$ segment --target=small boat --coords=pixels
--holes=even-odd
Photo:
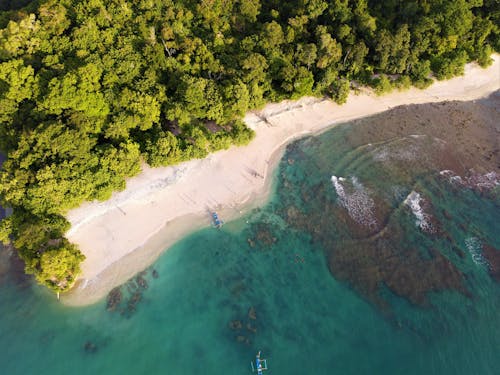
[[[265,359],[261,359],[260,355],[261,353],[261,351],[259,351],[256,356],[255,363],[255,368],[253,362],[251,362],[252,372],[258,371],[257,372],[258,375],[262,375],[264,370],[268,370],[267,364],[267,360]]]
[[[212,213],[213,225],[217,228],[221,228],[224,223],[219,217],[217,213],[215,212]]]

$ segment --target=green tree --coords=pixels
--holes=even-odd
[[[0,122],[5,123],[11,121],[13,116],[18,109],[19,105],[23,100],[30,99],[36,89],[34,70],[30,65],[26,66],[23,60],[19,59],[13,59],[0,64]]]
[[[332,65],[336,64],[340,61],[342,54],[342,46],[328,33],[327,28],[323,27],[318,29],[317,33],[318,35],[318,44],[319,48],[318,59],[316,66],[321,69],[324,69]]]
[[[37,33],[40,28],[40,24],[35,15],[32,13],[17,21],[9,21],[7,27],[0,30],[0,60],[4,60],[14,58],[26,54],[32,55],[37,49],[40,42]]]
[[[376,48],[379,64],[378,66],[379,70],[394,74],[400,74],[406,71],[407,66],[407,62],[410,56],[410,33],[406,24],[405,24],[393,35],[387,30],[380,30]]]
[[[305,45],[301,44],[297,45],[297,50],[295,56],[298,62],[307,66],[308,71],[315,62],[317,58],[317,48],[315,44],[311,43]]]
[[[26,264],[26,270],[54,290],[66,289],[73,282],[81,256],[63,237],[69,224],[63,216],[67,210],[89,200],[110,198],[112,192],[124,188],[126,178],[139,172],[143,159],[152,165],[169,165],[237,144],[247,144],[254,134],[241,120],[246,112],[269,102],[309,95],[328,95],[341,104],[347,99],[351,81],[374,86],[377,91],[384,92],[394,87],[406,88],[410,81],[419,88],[430,84],[432,74],[441,80],[462,73],[465,62],[476,60],[483,65],[490,63],[492,51],[500,51],[500,13],[497,0],[428,0],[424,1],[322,0],[204,0],[200,1],[175,0],[45,0],[31,3],[27,8],[0,13],[0,149],[9,157],[0,170],[0,201],[15,212],[0,225],[0,240],[11,240]],[[371,82],[375,72],[381,78]]]
[[[7,245],[10,243],[10,238],[12,234],[12,224],[10,219],[9,218],[5,218],[1,220],[0,221],[0,243],[4,243],[2,244]]]
[[[64,240],[64,243],[55,248],[46,251],[41,254],[39,264],[39,269],[35,276],[38,281],[56,291],[64,291],[70,288],[76,279],[76,277],[80,272],[80,263],[86,258],[78,250],[75,246]]]
[[[350,84],[348,80],[344,79],[339,79],[332,82],[328,90],[328,92],[333,100],[338,104],[344,104],[347,100],[349,94],[350,88]]]
[[[280,24],[275,21],[271,21],[271,22],[264,24],[262,32],[259,43],[263,51],[269,54],[274,53],[284,42],[284,35],[283,30]]]

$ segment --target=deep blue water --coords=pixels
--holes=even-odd
[[[122,287],[124,301],[112,312],[106,310],[106,301],[82,309],[62,306],[45,290],[28,282],[20,284],[11,276],[2,276],[0,287],[0,374],[251,374],[250,363],[258,349],[268,361],[269,374],[497,374],[500,367],[500,286],[489,274],[490,266],[482,251],[486,245],[499,249],[499,194],[485,194],[449,181],[415,156],[433,145],[402,138],[401,146],[355,144],[357,128],[347,125],[290,145],[276,173],[275,193],[269,204],[218,230],[210,228],[194,233],[174,246],[142,275],[149,285],[144,290],[134,282]],[[420,203],[434,230],[427,231],[418,226],[410,207],[403,202],[415,190],[430,206]],[[126,302],[135,292],[142,299],[136,303]],[[400,152],[411,149],[417,152],[405,159]],[[335,175],[345,195],[332,182]]]

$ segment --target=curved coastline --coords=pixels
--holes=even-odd
[[[248,113],[244,121],[256,131],[256,137],[249,145],[217,152],[201,160],[194,160],[174,166],[154,169],[145,166],[141,174],[128,180],[126,190],[115,193],[107,202],[89,202],[68,213],[67,217],[73,226],[67,234],[68,239],[78,245],[87,258],[82,265],[82,274],[73,289],[61,296],[62,302],[69,305],[86,305],[94,303],[105,297],[108,292],[154,262],[162,252],[187,234],[210,224],[208,211],[216,209],[226,221],[234,219],[256,206],[265,203],[271,190],[271,176],[282,155],[286,145],[297,138],[324,131],[335,125],[355,119],[372,115],[402,105],[457,100],[465,101],[478,99],[500,89],[500,55],[493,55],[494,63],[485,70],[472,63],[466,66],[465,75],[448,81],[436,82],[426,90],[412,89],[377,97],[367,90],[357,95],[351,94],[346,104],[340,106],[330,101],[310,98],[267,105],[262,111]]]

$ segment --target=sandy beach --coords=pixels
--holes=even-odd
[[[340,106],[330,101],[310,98],[267,105],[263,110],[246,114],[245,123],[256,131],[256,138],[246,147],[235,147],[215,153],[202,160],[195,160],[169,167],[152,169],[145,165],[141,174],[128,180],[126,190],[116,193],[107,202],[89,202],[69,212],[67,216],[72,226],[67,235],[69,240],[79,245],[86,258],[82,265],[82,273],[75,286],[71,291],[61,296],[62,302],[71,305],[87,305],[102,299],[108,292],[154,262],[163,251],[192,231],[211,225],[210,212],[216,209],[225,221],[237,218],[252,208],[264,204],[271,189],[272,172],[282,155],[285,145],[295,139],[326,130],[337,124],[378,113],[402,105],[457,100],[465,101],[478,99],[500,89],[500,55],[494,55],[494,64],[484,70],[472,63],[466,66],[465,75],[448,81],[437,82],[425,90],[411,89],[403,92],[395,91],[387,95],[379,97],[365,89],[356,95],[352,92],[346,104]]]

